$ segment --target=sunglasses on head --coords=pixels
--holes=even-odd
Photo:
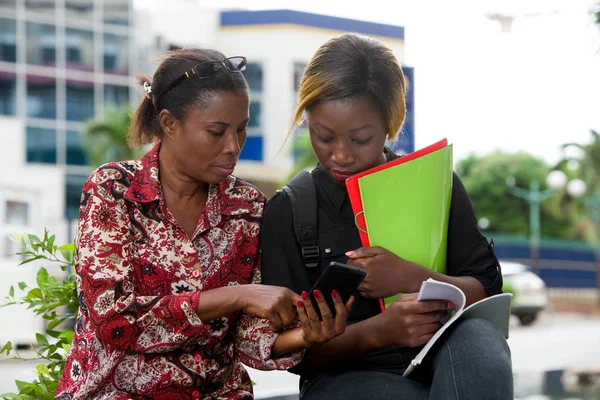
[[[192,67],[175,80],[161,93],[155,97],[155,102],[158,102],[159,97],[163,95],[185,80],[192,77],[196,77],[200,79],[206,79],[214,76],[221,67],[225,68],[230,72],[240,73],[246,69],[247,63],[246,57],[242,56],[233,56],[235,57],[230,57],[223,60],[213,60],[201,63]]]

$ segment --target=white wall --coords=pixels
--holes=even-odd
[[[295,62],[302,62],[307,63],[319,47],[331,38],[339,35],[343,32],[338,31],[290,25],[283,26],[227,27],[221,29],[214,44],[216,48],[228,55],[246,55],[250,62],[258,62],[263,64],[263,108],[264,160],[266,164],[275,167],[291,167],[291,160],[285,151],[279,152],[288,131],[296,101],[293,84],[294,73],[293,68]],[[381,39],[393,50],[401,63],[404,56],[404,44],[402,40],[386,39]]]

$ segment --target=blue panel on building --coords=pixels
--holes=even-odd
[[[544,281],[548,287],[573,288],[596,288],[596,271],[584,270],[560,269],[546,269],[542,268],[539,272],[539,275]]]
[[[263,161],[263,136],[248,136],[239,158],[240,160],[259,161]]]
[[[407,154],[415,151],[415,132],[414,113],[415,109],[414,104],[414,68],[403,66],[402,68],[407,82],[406,103],[407,110],[405,122],[402,130],[396,141],[387,143],[397,154]]]
[[[260,11],[225,11],[221,13],[221,26],[240,26],[274,24],[291,24],[359,33],[363,34],[380,36],[404,40],[404,27],[400,26],[363,21],[317,14],[288,10],[262,10]]]

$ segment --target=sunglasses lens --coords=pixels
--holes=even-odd
[[[226,60],[227,65],[229,70],[235,72],[240,72],[245,70],[246,68],[246,60],[242,57],[234,57]]]

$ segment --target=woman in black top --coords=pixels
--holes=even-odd
[[[386,139],[395,139],[402,126],[406,114],[404,77],[400,66],[392,51],[379,41],[355,34],[346,34],[328,41],[320,48],[306,67],[299,91],[299,104],[294,117],[294,126],[306,115],[312,146],[320,164],[311,172],[317,193],[317,238],[320,259],[316,269],[305,266],[293,226],[292,204],[286,193],[281,191],[268,202],[263,219],[261,235],[263,256],[262,283],[285,286],[304,296],[330,261],[337,261],[364,268],[368,273],[359,290],[348,318],[348,326],[344,334],[328,342],[308,350],[302,363],[291,371],[300,375],[301,399],[403,399],[424,398],[447,399],[513,399],[513,390],[510,351],[501,333],[487,320],[471,319],[458,324],[434,348],[424,363],[408,378],[401,376],[412,359],[440,327],[439,320],[446,315],[449,305],[443,301],[416,301],[416,293],[425,279],[432,278],[454,284],[465,292],[468,305],[502,291],[502,279],[498,262],[492,248],[478,230],[472,205],[459,178],[454,174],[448,237],[447,276],[402,259],[382,248],[362,248],[344,182],[350,176],[398,157],[385,146]],[[378,299],[404,292],[384,313],[380,311]]]

